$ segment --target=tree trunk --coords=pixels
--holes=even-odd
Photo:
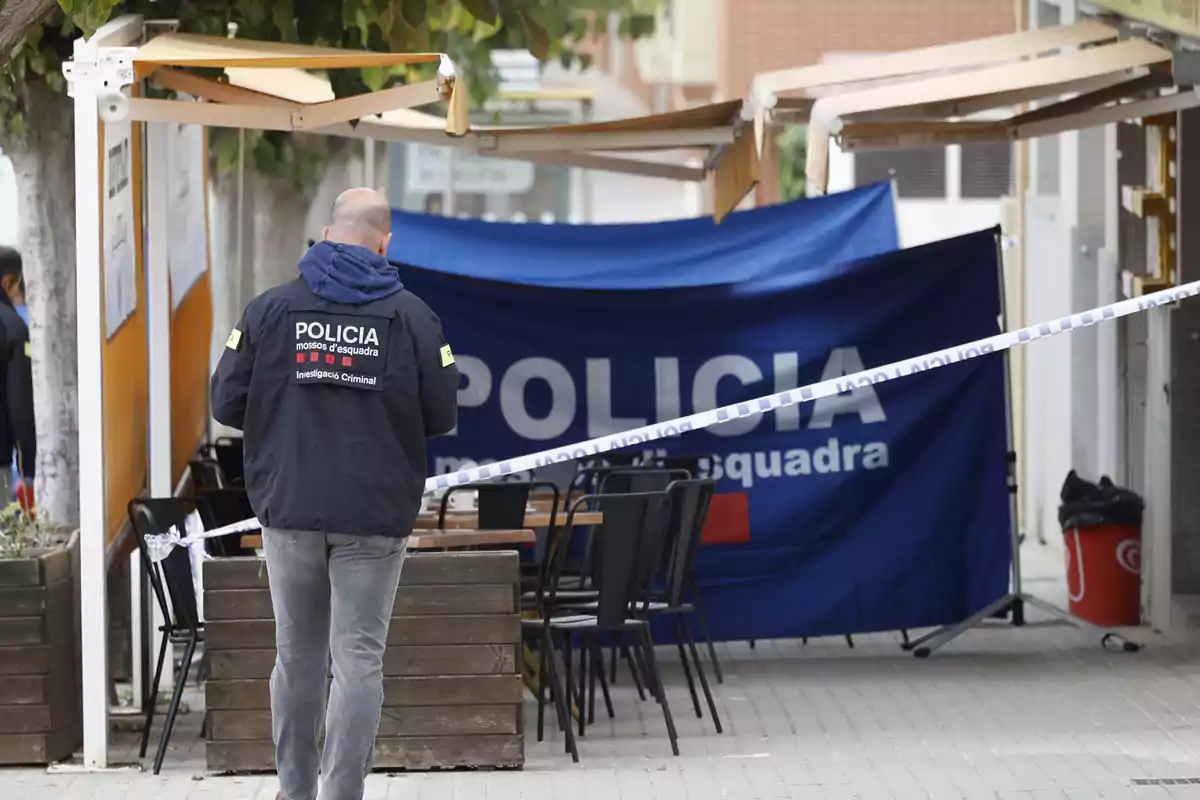
[[[290,180],[260,175],[253,177],[255,218],[254,227],[254,254],[253,263],[254,291],[256,295],[295,278],[298,274],[297,263],[306,250],[305,225],[312,199],[311,193],[298,192]]]
[[[24,89],[27,102],[28,133],[23,140],[2,143],[12,161],[19,193],[20,241],[26,284],[26,299],[31,321],[31,348],[38,447],[35,489],[39,511],[58,526],[73,527],[79,525],[79,484],[75,218],[74,195],[73,108],[70,98],[39,84],[28,84]]]
[[[324,170],[309,207],[306,225],[306,239],[320,240],[323,229],[329,222],[332,208],[338,195],[350,188],[361,185],[363,162],[360,155],[346,155],[344,151],[332,157]]]
[[[212,254],[213,336],[211,354],[214,369],[228,338],[231,328],[235,326],[245,306],[253,296],[253,254],[254,250],[253,173],[248,173],[245,189],[244,207],[238,207],[237,176],[234,172],[227,175],[214,176],[212,186]],[[238,258],[238,227],[239,215],[242,223],[241,259]],[[239,262],[243,271],[238,271]]]

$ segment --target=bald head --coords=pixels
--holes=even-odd
[[[326,240],[346,244],[360,246],[385,256],[391,236],[390,226],[391,216],[389,205],[378,192],[368,188],[356,188],[342,193],[335,201],[328,226],[324,230],[323,235]]]

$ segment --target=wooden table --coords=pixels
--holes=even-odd
[[[448,510],[443,525],[446,530],[471,529],[478,525],[478,512],[474,510],[466,511]],[[527,528],[549,527],[551,515],[549,511],[532,510],[526,513],[524,523]],[[574,524],[578,526],[599,525],[603,523],[603,512],[577,512],[574,518]],[[437,512],[427,512],[419,515],[413,527],[417,530],[437,529],[438,521]],[[556,525],[566,523],[567,516],[566,512],[559,512],[555,518]]]
[[[404,561],[384,657],[384,708],[375,745],[374,766],[388,771],[465,768],[520,768],[524,765],[519,564],[517,552],[416,552]],[[275,629],[265,566],[262,558],[229,558],[204,561],[204,604],[210,677],[206,684],[207,728],[207,767],[210,772],[273,772],[269,678],[275,658]],[[422,536],[423,540],[475,532],[456,531]]]
[[[536,542],[535,532],[531,529],[489,530],[477,530],[466,527],[452,526],[452,529],[424,529],[410,536],[408,546],[409,550],[445,550],[485,546],[508,545],[516,546]],[[245,548],[258,550],[262,548],[262,534],[248,534],[241,537],[241,545]],[[447,524],[451,521],[448,515]]]

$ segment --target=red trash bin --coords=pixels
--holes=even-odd
[[[1099,626],[1136,626],[1141,620],[1140,558],[1141,530],[1137,525],[1099,525],[1064,530],[1067,559],[1067,578],[1069,609],[1073,615]]]

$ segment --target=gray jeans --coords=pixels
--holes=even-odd
[[[383,656],[407,540],[266,528],[263,536],[276,629],[277,656],[270,683],[271,703],[277,769],[283,800],[362,800],[383,702]],[[332,653],[333,681],[326,704],[327,677]],[[323,721],[325,737],[323,753],[318,748]]]

